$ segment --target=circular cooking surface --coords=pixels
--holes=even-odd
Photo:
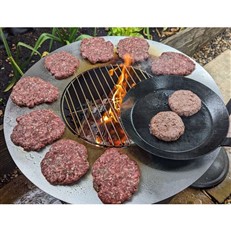
[[[87,70],[97,67],[106,65],[108,64],[92,65],[87,61],[82,59],[80,53],[80,42],[76,42],[58,49],[57,51],[63,50],[69,52],[80,59],[80,66],[74,76],[63,80],[56,80],[44,67],[44,59],[40,60],[27,71],[24,76],[38,76],[45,80],[50,82],[59,88],[60,94],[59,99],[55,102],[49,105],[45,104],[37,106],[33,109],[25,108],[21,108],[16,105],[9,98],[6,108],[4,119],[4,134],[8,149],[15,163],[26,177],[39,188],[51,195],[67,203],[88,204],[94,204],[101,203],[93,187],[91,169],[88,172],[77,184],[70,186],[53,186],[47,182],[41,172],[40,163],[50,147],[50,145],[38,152],[26,152],[20,147],[13,144],[10,138],[13,129],[16,124],[16,118],[21,115],[25,114],[35,109],[51,109],[61,117],[60,103],[62,94],[67,85],[77,76]],[[156,203],[166,199],[185,189],[193,183],[203,175],[211,165],[219,153],[220,147],[206,156],[195,160],[185,161],[166,160],[147,153],[136,146],[133,145],[123,149],[131,158],[136,160],[141,170],[141,178],[138,192],[126,203],[141,204],[147,204]],[[194,79],[206,85],[222,97],[218,88],[211,76],[198,64],[196,64],[196,70],[190,75],[186,77]],[[106,149],[95,145],[88,144],[84,141],[73,134],[67,127],[63,138],[69,138],[77,141],[88,147],[90,167],[95,161]],[[176,51],[175,49],[157,42],[148,40],[150,46],[149,53],[154,56],[158,56],[165,51]],[[105,37],[105,39],[110,41],[116,46],[121,38],[125,37]]]

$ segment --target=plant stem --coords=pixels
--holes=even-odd
[[[97,28],[96,27],[94,28],[93,37],[96,37],[97,33]]]
[[[7,55],[9,59],[14,70],[16,70],[22,77],[23,73],[22,71],[12,56],[12,53],[11,52],[8,44],[4,34],[2,28],[0,28],[0,36],[3,42],[5,49],[7,53]]]

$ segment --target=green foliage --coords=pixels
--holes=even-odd
[[[61,41],[62,44],[69,44],[76,41],[76,37],[79,30],[78,28],[53,28],[52,34],[57,36]]]
[[[82,40],[84,38],[92,37],[84,34],[78,35],[79,29],[77,28],[54,28],[53,27],[51,35],[50,33],[42,33],[39,37],[34,46],[35,47],[31,47],[30,45],[20,42],[17,44],[17,48],[24,47],[30,50],[31,50],[31,54],[28,60],[27,61],[26,65],[29,63],[34,54],[38,54],[40,57],[41,59],[42,55],[39,51],[38,51],[45,41],[50,40],[49,49],[49,53],[52,49],[53,43],[56,42],[60,43],[62,45],[66,45],[72,43],[76,41]]]
[[[34,45],[34,46],[29,45],[20,41],[17,43],[16,50],[16,56],[14,59],[13,57],[10,49],[4,34],[2,28],[0,28],[0,36],[3,42],[9,60],[12,66],[13,71],[14,73],[13,77],[4,91],[9,91],[19,79],[23,74],[23,69],[27,67],[32,58],[35,54],[40,56],[39,57],[41,58],[43,54],[40,53],[39,50],[42,46],[47,40],[50,40],[49,49],[49,53],[52,49],[53,43],[56,42],[60,43],[62,45],[66,45],[76,41],[82,40],[83,38],[87,38],[91,37],[90,35],[82,34],[79,35],[79,29],[77,28],[54,28],[53,27],[51,35],[50,33],[42,33],[39,37]],[[30,50],[31,51],[30,55],[24,62],[20,62],[19,55],[20,57],[21,49],[22,47]]]
[[[27,49],[31,50],[31,53],[28,59],[23,63],[22,67],[26,67],[32,59],[33,55],[38,54],[40,57],[41,59],[42,55],[38,50],[40,49],[44,42],[46,42],[48,40],[53,41],[51,42],[56,41],[62,43],[62,40],[59,38],[51,34],[47,33],[42,33],[37,40],[33,48],[32,46],[31,46],[27,44],[22,42],[18,42],[17,45],[17,51],[16,49],[17,55],[17,60],[19,56],[19,53],[21,53],[21,47],[27,48]]]
[[[139,37],[143,38],[144,37],[150,40],[152,40],[153,39],[151,33],[150,35],[150,31],[148,27],[143,27],[145,28],[139,27],[113,27],[108,29],[108,35],[115,36],[128,36]]]
[[[61,43],[63,45],[69,44],[74,42],[77,41],[84,39],[82,38],[87,38],[92,37],[92,36],[84,34],[78,35],[79,33],[79,28],[53,28],[52,31],[52,36],[55,38],[51,41],[50,45],[50,49],[51,49],[53,41],[55,41]]]
[[[2,28],[0,28],[0,36],[3,42],[5,49],[7,53],[8,58],[10,62],[14,73],[13,77],[10,81],[7,87],[4,91],[5,92],[9,91],[14,85],[17,81],[23,74],[22,70],[21,69],[13,57],[10,49],[4,34]]]
[[[128,36],[139,37],[143,37],[143,35],[141,33],[143,28],[137,27],[112,27],[108,29],[108,35],[113,36]]]
[[[147,39],[152,40],[153,39],[151,33],[150,35],[150,31],[148,27],[144,28],[143,29],[143,33]]]

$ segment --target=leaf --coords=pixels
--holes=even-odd
[[[54,40],[52,39],[50,40],[49,49],[49,53],[51,51],[53,44]],[[57,28],[56,30],[56,28],[52,28],[52,35],[55,36]]]
[[[52,40],[60,42],[62,42],[62,40],[58,37],[54,35],[48,33],[44,33],[42,34],[41,34],[36,43],[34,47],[34,50],[37,51],[38,51],[38,50],[45,41],[49,39]],[[32,50],[31,57],[33,56],[35,52],[33,51]]]
[[[71,43],[67,40],[65,40],[65,42],[67,45]]]
[[[141,32],[143,28],[139,27],[111,27],[113,28],[109,28],[108,35],[121,36],[128,36],[139,37],[143,37],[140,32]]]
[[[45,57],[46,56],[50,53],[46,51],[43,52],[41,57]]]
[[[147,26],[146,28],[143,28],[143,33],[148,39],[152,40],[152,35],[150,34],[150,30]]]
[[[37,52],[39,51],[35,49],[31,46],[22,42],[18,42],[17,47],[24,47],[30,50],[36,54],[37,53],[41,58],[41,53],[39,52]]]
[[[13,57],[11,56],[10,55],[9,59],[14,70],[15,70],[22,76],[24,74],[18,65],[15,61]]]
[[[78,32],[78,28],[70,28],[70,29],[69,33],[70,31],[69,40],[68,38],[69,43],[71,43],[75,41],[75,38]]]
[[[79,41],[85,38],[92,38],[92,36],[85,34],[81,34],[83,35],[78,36],[75,41]]]
[[[12,54],[6,39],[4,34],[2,28],[0,28],[0,36],[2,40],[10,62],[15,75],[14,74],[14,78],[12,78],[12,81],[11,79],[13,85],[9,84],[9,87],[7,87],[4,91],[4,92],[9,90],[10,89],[11,89],[14,84],[16,83],[17,79],[16,75],[20,74],[22,77],[23,73],[21,69],[18,65],[17,63],[12,56]],[[7,88],[8,90],[6,90]]]
[[[0,28],[0,36],[3,42],[5,49],[7,53],[8,57],[12,56],[11,52],[6,39],[4,34],[2,28]]]
[[[97,28],[95,27],[94,29],[93,36],[96,37],[97,35]]]
[[[7,86],[4,90],[3,92],[7,92],[8,91],[14,86],[17,81],[17,78],[14,76],[11,80]]]

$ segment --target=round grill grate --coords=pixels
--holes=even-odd
[[[64,91],[61,100],[61,113],[66,124],[71,131],[79,137],[93,144],[109,147],[119,147],[128,146],[133,143],[126,134],[121,123],[119,113],[115,108],[112,99],[115,92],[115,88],[122,74],[122,65],[111,65],[109,66],[99,67],[85,71],[72,80],[67,86]],[[124,82],[121,88],[126,92],[140,81],[151,77],[151,75],[139,69],[133,67],[129,67],[125,69],[127,78],[124,78]],[[110,119],[111,112],[114,119]]]

